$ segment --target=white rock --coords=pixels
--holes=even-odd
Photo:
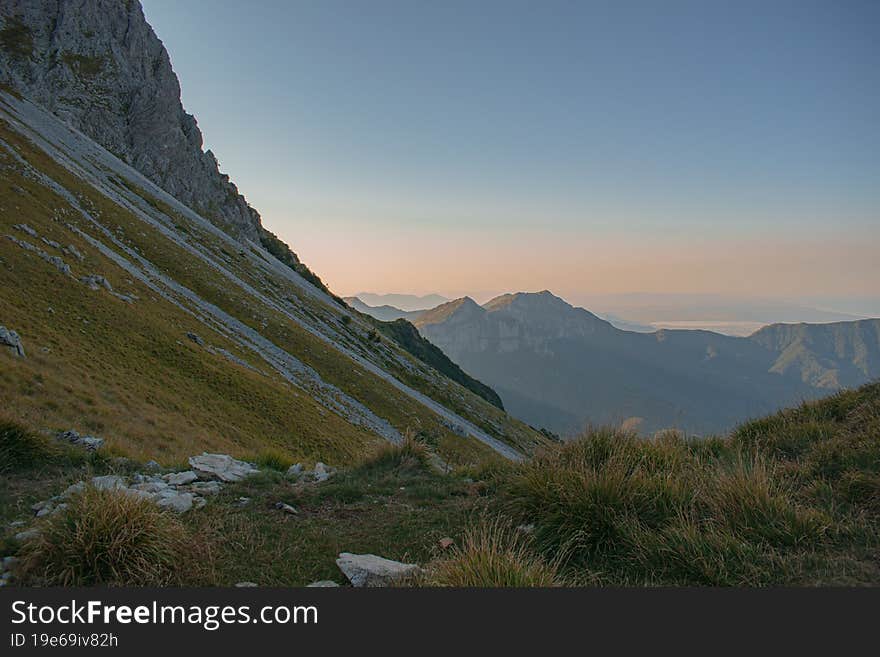
[[[253,582],[246,581],[242,581],[244,582],[239,582],[234,585],[236,587],[241,588],[258,587],[258,584],[257,584]]]
[[[234,459],[230,455],[202,453],[202,455],[189,457],[189,464],[201,480],[218,479],[225,482],[233,482],[238,481],[248,476],[259,473],[258,469],[254,468],[251,464]]]
[[[286,473],[286,477],[296,478],[300,477],[303,473],[304,469],[302,463],[297,463],[289,467]]]
[[[162,508],[166,508],[174,511],[178,513],[183,513],[190,510],[193,506],[194,498],[191,493],[182,493],[170,490],[164,493],[161,493],[157,496],[156,501],[157,505]]]
[[[190,470],[190,471],[179,472],[165,475],[163,477],[170,485],[175,486],[190,484],[198,479],[198,475],[194,472]]]
[[[105,475],[101,476],[93,477],[91,481],[93,486],[100,490],[107,490],[122,489],[126,488],[125,480],[121,477],[116,475]]]
[[[192,491],[201,495],[214,495],[219,494],[222,489],[220,482],[214,481],[197,481],[188,486]]]
[[[147,482],[136,484],[130,487],[130,490],[134,490],[141,491],[152,494],[157,494],[169,489],[169,484],[163,481],[147,481]]]
[[[278,502],[275,504],[275,508],[289,514],[294,515],[299,514],[295,507],[282,502]]]
[[[417,564],[408,564],[391,560],[371,554],[363,554],[341,553],[336,561],[340,569],[355,587],[384,587],[397,580],[418,574],[422,571]]]
[[[340,585],[334,581],[330,580],[320,580],[311,583],[307,585],[307,588],[328,587],[339,587]]]
[[[85,482],[79,481],[69,486],[61,495],[61,496],[65,498],[75,494],[81,493],[85,487]]]

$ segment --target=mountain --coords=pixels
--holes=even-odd
[[[700,434],[722,432],[746,419],[770,412],[793,401],[816,397],[840,385],[852,385],[880,375],[876,357],[878,347],[877,320],[790,329],[781,324],[761,331],[748,339],[695,330],[660,330],[650,334],[625,331],[587,311],[546,292],[501,295],[482,306],[465,297],[423,313],[415,322],[421,332],[467,371],[497,390],[509,412],[532,424],[566,434],[581,430],[585,424],[616,424],[629,420],[648,433],[673,426]]]
[[[407,319],[412,320],[416,318],[424,311],[420,310],[412,311],[405,311],[390,305],[372,306],[365,303],[358,297],[344,297],[343,300],[356,310],[360,312],[382,321],[393,321],[399,319]]]
[[[359,299],[366,304],[373,307],[379,307],[387,305],[405,311],[415,311],[431,309],[450,300],[438,294],[432,294],[421,296],[405,294],[378,294],[366,292],[361,292],[355,295]]]
[[[114,453],[173,463],[205,449],[242,456],[345,463],[356,461],[386,441],[399,442],[405,433],[414,433],[449,463],[471,463],[500,455],[517,460],[547,439],[417,357],[335,297],[278,241],[267,240],[259,219],[216,166],[214,156],[203,152],[195,120],[183,111],[169,57],[145,20],[137,1],[7,2],[0,6],[0,367],[4,417],[42,431],[78,430],[100,436]]]
[[[880,319],[813,325],[804,323],[794,324],[776,324],[763,328],[752,335],[750,339],[779,354],[770,371],[782,374],[792,373],[811,386],[833,390],[843,387],[855,387],[880,375]]]

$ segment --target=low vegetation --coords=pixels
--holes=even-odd
[[[33,583],[44,585],[77,586],[107,585],[158,586],[179,583],[194,575],[188,567],[190,550],[200,542],[195,541],[179,519],[149,501],[125,493],[88,487],[82,492],[72,496],[67,508],[39,524],[39,534],[25,542],[21,555],[20,575]]]
[[[412,584],[424,586],[716,585],[725,586],[825,585],[877,585],[880,581],[880,430],[880,384],[873,384],[743,425],[729,437],[693,440],[669,432],[650,441],[618,429],[592,429],[573,442],[551,446],[523,464],[495,461],[446,471],[413,433],[401,445],[376,447],[366,458],[322,483],[292,480],[283,474],[287,461],[269,451],[261,456],[262,474],[226,487],[203,508],[170,518],[151,505],[91,490],[62,514],[52,516],[39,540],[20,544],[7,537],[4,549],[23,558],[25,583],[148,583],[231,585],[241,580],[266,585],[297,586],[321,579],[343,580],[334,560],[339,552],[371,553],[424,566],[426,572]],[[3,431],[4,470],[0,514],[6,522],[27,512],[27,505],[62,489],[85,474],[118,472],[123,460],[92,455],[77,461],[51,458],[55,446],[9,422]],[[276,509],[278,501],[293,508],[295,514]]]

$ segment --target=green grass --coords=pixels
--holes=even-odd
[[[83,264],[67,256],[76,276],[95,273],[105,276],[117,290],[140,297],[131,305],[75,284],[6,239],[0,240],[0,279],[4,284],[4,322],[17,328],[30,348],[27,360],[1,354],[0,384],[18,400],[11,414],[28,425],[55,430],[73,428],[94,433],[131,455],[172,463],[204,449],[248,457],[272,449],[291,461],[323,461],[336,465],[352,462],[382,440],[378,436],[322,408],[307,391],[297,391],[256,356],[209,329],[126,274],[64,225],[70,223],[93,235],[95,230],[64,200],[21,172],[10,156],[0,153],[8,174],[0,182],[3,232],[15,233],[11,223],[26,222],[49,239],[73,245],[87,257]],[[241,289],[62,168],[12,130],[0,124],[0,136],[34,166],[76,194],[78,201],[129,247],[137,250],[164,272],[251,327],[319,372],[324,380],[339,387],[403,432],[411,428],[425,435],[450,463],[474,462],[492,457],[491,450],[476,441],[455,436],[432,411],[344,356],[276,310]],[[189,225],[187,236],[224,259],[235,274],[277,301],[292,298],[298,311],[339,328],[344,336],[362,330],[355,321],[346,326],[337,321],[337,311],[314,301],[294,284],[255,268],[244,256],[223,256],[226,244],[134,185],[114,178],[117,189],[142,200],[145,210],[167,214],[173,223]],[[473,399],[471,414],[498,413],[493,422],[527,448],[534,433],[459,387],[461,397]],[[265,375],[244,369],[181,338],[190,330],[264,371]],[[439,376],[433,385],[422,381],[421,389],[437,399],[452,383]],[[13,282],[28,279],[26,288]]]
[[[283,473],[287,462],[271,452],[262,455],[263,473],[225,488],[204,507],[179,518],[199,557],[198,564],[167,580],[187,584],[229,585],[246,580],[263,585],[294,586],[325,578],[345,583],[334,561],[340,552],[370,553],[425,566],[426,574],[414,586],[659,586],[880,585],[880,509],[873,484],[880,462],[870,456],[880,437],[875,431],[880,392],[875,384],[747,424],[728,437],[693,442],[671,433],[656,441],[646,441],[615,429],[592,430],[574,442],[549,448],[522,465],[492,460],[442,474],[431,466],[427,446],[412,434],[401,446],[377,445],[370,454],[321,484],[288,479]],[[0,478],[0,518],[6,521],[30,516],[29,505],[64,489],[71,482],[126,467],[98,453],[79,461],[43,459],[42,440],[15,426],[13,442],[25,457]],[[778,447],[819,416],[829,423],[823,436],[801,446],[796,457]],[[21,548],[7,537],[1,548],[8,555]],[[295,507],[295,516],[275,509],[277,501]],[[438,541],[452,537],[454,546],[444,551]],[[250,504],[239,506],[238,498],[250,497]]]
[[[873,384],[744,425],[729,438],[690,443],[672,434],[654,443],[614,429],[590,431],[576,441],[547,451],[519,468],[502,482],[500,493],[514,517],[535,524],[535,549],[547,558],[560,559],[563,573],[574,580],[600,584],[745,585],[879,583],[878,544],[880,445],[877,420],[880,409],[880,386]]]

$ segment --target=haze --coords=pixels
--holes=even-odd
[[[272,231],[279,235],[340,295],[365,290],[447,294],[549,289],[568,298],[635,292],[833,299],[875,297],[880,287],[880,86],[880,5],[874,2],[639,2],[617,3],[557,2],[296,2],[258,3],[143,0],[147,17],[167,46],[184,89],[184,106],[198,117],[208,145]]]

